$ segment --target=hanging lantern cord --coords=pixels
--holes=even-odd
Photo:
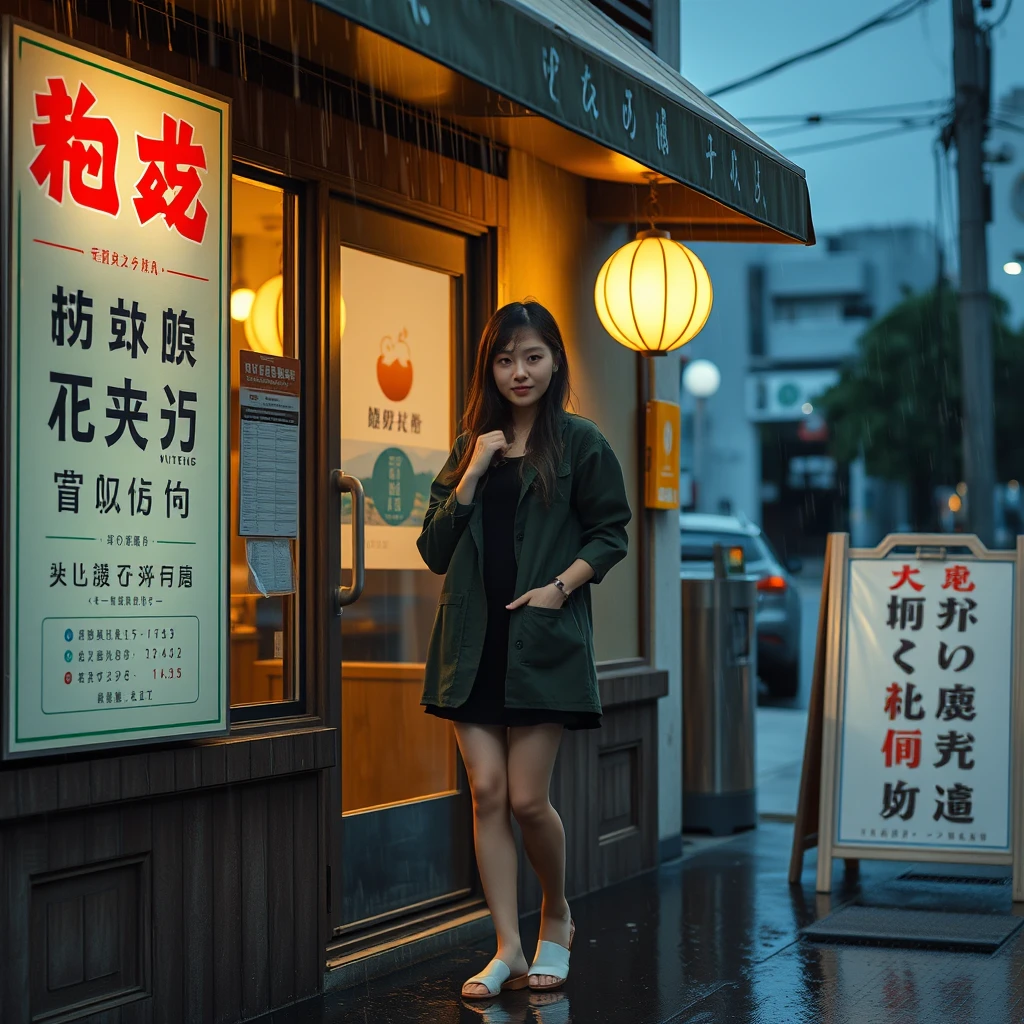
[[[649,184],[649,193],[647,203],[647,219],[649,223],[648,229],[638,232],[637,239],[656,237],[668,239],[670,236],[669,232],[659,230],[654,224],[662,213],[658,198],[657,182],[659,176],[653,172],[647,172],[645,176]]]

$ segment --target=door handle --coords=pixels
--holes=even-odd
[[[332,479],[340,494],[349,493],[352,497],[352,558],[353,574],[352,583],[350,587],[339,586],[335,591],[334,601],[336,614],[340,616],[344,607],[353,604],[361,595],[364,587],[365,575],[365,495],[361,480],[336,469],[332,474]]]

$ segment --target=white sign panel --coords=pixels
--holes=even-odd
[[[430,485],[448,457],[451,445],[451,281],[448,275],[343,246],[341,259],[342,293],[346,314],[342,345],[342,469],[362,481],[365,492],[365,565],[367,569],[426,569],[416,546],[429,500]],[[342,528],[343,559],[350,559],[350,518],[345,515]]]
[[[227,369],[227,276],[230,140],[228,103],[26,28],[13,26],[8,36],[10,79],[5,85],[11,131],[7,184],[9,308],[6,312],[8,436],[5,754],[14,755],[226,732],[228,376]]]
[[[906,559],[898,556],[886,559],[851,559],[846,614],[846,658],[839,743],[839,785],[836,843],[843,846],[909,847],[948,851],[1011,851],[1011,729],[1013,692],[1014,562],[1000,561]]]

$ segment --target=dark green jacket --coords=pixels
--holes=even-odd
[[[595,423],[566,413],[562,425],[563,455],[552,505],[546,506],[535,486],[536,469],[525,465],[515,521],[515,549],[518,567],[515,596],[548,584],[579,557],[594,569],[593,583],[598,583],[627,552],[626,526],[631,517],[619,462]],[[422,703],[447,708],[462,705],[470,694],[480,662],[486,626],[487,606],[482,573],[483,539],[481,496],[488,477],[481,479],[472,505],[460,506],[453,487],[442,482],[460,458],[469,437],[459,436],[445,467],[434,482],[418,547],[429,569],[445,578],[429,643]],[[590,586],[579,587],[560,610],[525,606],[512,612],[506,682],[506,706],[584,712],[601,712],[594,656]]]

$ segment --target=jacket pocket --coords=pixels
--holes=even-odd
[[[428,663],[436,667],[438,685],[440,692],[450,686],[455,678],[459,661],[465,627],[465,617],[466,611],[462,594],[441,594],[429,644]]]
[[[558,610],[529,605],[523,606],[522,636],[525,647],[524,662],[533,668],[550,669],[554,668],[571,670],[586,669],[589,659],[588,645],[578,626],[571,607],[567,604]]]

